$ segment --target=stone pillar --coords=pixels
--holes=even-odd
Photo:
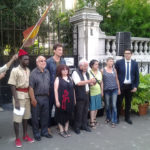
[[[105,55],[105,40],[106,36],[104,32],[102,32],[99,26],[100,26],[100,23],[103,19],[103,17],[97,13],[95,8],[89,8],[85,7],[77,11],[76,12],[74,16],[70,18],[70,22],[74,24],[74,28],[78,27],[78,42],[74,42],[79,44],[77,45],[78,53],[78,60],[82,59],[80,58],[85,58],[89,61],[92,59],[97,59],[99,60],[102,55]]]

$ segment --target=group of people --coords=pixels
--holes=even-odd
[[[114,65],[114,60],[111,56],[106,60],[106,65],[103,69],[99,70],[99,61],[92,59],[89,64],[84,58],[79,61],[77,69],[71,74],[69,68],[66,64],[65,60],[62,58],[63,52],[63,48],[61,44],[56,44],[54,47],[54,56],[47,59],[43,56],[37,56],[36,63],[37,67],[31,72],[28,68],[29,62],[29,57],[27,52],[21,49],[18,54],[19,62],[20,62],[18,67],[12,69],[8,83],[11,87],[13,98],[14,109],[20,110],[24,107],[24,111],[23,115],[17,115],[14,110],[13,117],[14,127],[16,138],[15,143],[17,148],[22,146],[22,144],[19,135],[19,123],[23,123],[23,140],[31,143],[35,141],[27,134],[28,119],[32,118],[32,126],[34,138],[36,141],[40,141],[42,136],[48,138],[52,138],[51,129],[51,115],[53,106],[55,106],[55,119],[58,125],[59,133],[64,138],[72,136],[69,130],[69,124],[70,120],[73,120],[73,128],[76,134],[80,134],[81,129],[91,133],[91,128],[95,129],[98,124],[96,118],[98,110],[102,108],[102,100],[103,96],[106,110],[106,118],[105,123],[110,123],[113,128],[119,123],[119,116],[122,104],[123,98],[125,98],[125,120],[128,124],[132,124],[130,117],[131,102],[132,98],[132,93],[136,92],[139,82],[139,76],[138,65],[133,59],[131,61],[132,51],[128,49],[124,51],[124,58],[117,61]],[[88,122],[88,113],[90,110],[90,122]],[[39,121],[41,126],[39,128]],[[88,69],[90,65],[90,69]]]

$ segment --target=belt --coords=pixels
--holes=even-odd
[[[16,88],[17,91],[28,93],[29,89],[30,88]]]

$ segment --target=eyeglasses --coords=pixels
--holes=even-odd
[[[39,62],[46,62],[46,60],[39,60]]]

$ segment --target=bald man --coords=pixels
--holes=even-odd
[[[32,107],[31,111],[32,115],[32,127],[35,140],[39,141],[41,140],[41,136],[43,136],[47,138],[51,138],[52,137],[48,132],[48,126],[49,108],[49,98],[50,80],[49,70],[45,69],[46,65],[46,61],[45,57],[41,56],[38,56],[36,60],[36,64],[37,66],[31,73],[29,81],[29,95],[30,93]],[[41,128],[41,132],[40,134],[39,127],[39,119],[40,118]]]

